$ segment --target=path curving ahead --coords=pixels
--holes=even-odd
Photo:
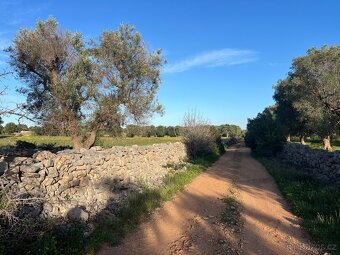
[[[251,255],[260,254],[268,255],[273,254],[287,255],[294,254],[308,255],[319,253],[310,247],[308,240],[299,226],[299,219],[290,213],[287,205],[279,191],[274,181],[261,164],[251,157],[249,149],[240,145],[228,150],[211,168],[199,176],[182,191],[177,194],[172,201],[167,202],[159,209],[155,211],[147,221],[143,223],[132,233],[125,238],[120,246],[112,248],[104,245],[97,255],[136,255],[199,254],[216,255],[221,254],[247,254]],[[226,205],[220,200],[228,194],[228,190],[233,187],[237,189],[237,198],[241,204],[242,212],[241,220],[244,224],[240,231],[227,230],[217,223]]]

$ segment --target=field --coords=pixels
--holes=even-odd
[[[307,145],[314,149],[322,149],[323,147],[322,141],[320,140],[308,140],[307,138],[306,142],[306,146]],[[340,150],[340,139],[338,138],[339,139],[334,139],[332,140],[332,144],[333,150]],[[293,139],[292,141],[297,143],[299,142],[298,139]]]
[[[148,145],[171,142],[181,141],[182,137],[135,137],[131,138],[121,137],[100,137],[96,140],[95,145],[101,146],[105,148],[109,148],[115,146]],[[7,146],[15,146],[18,141],[23,141],[35,144],[36,146],[40,146],[49,145],[57,147],[61,146],[64,147],[72,147],[72,142],[70,137],[64,136],[2,136],[0,139],[0,147]]]

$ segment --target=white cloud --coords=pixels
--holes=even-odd
[[[204,53],[194,56],[182,61],[175,63],[167,65],[164,70],[164,73],[173,73],[182,72],[198,67],[208,67],[208,68],[227,65],[232,66],[230,65],[235,65],[247,63],[252,62],[257,60],[257,52],[250,50],[233,49],[229,48],[224,48],[226,49],[217,50]]]

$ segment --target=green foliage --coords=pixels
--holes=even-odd
[[[31,131],[36,135],[43,135],[43,131],[42,127],[38,126],[32,126],[27,129]]]
[[[86,43],[80,33],[74,33],[60,28],[57,21],[51,17],[45,21],[39,20],[33,29],[20,29],[7,51],[10,57],[9,63],[22,81],[24,85],[19,91],[26,95],[27,99],[23,109],[49,127],[47,131],[53,131],[53,127],[58,127],[58,130],[64,130],[63,134],[72,135],[75,148],[89,148],[94,143],[97,130],[107,130],[132,120],[139,123],[144,121],[154,113],[163,113],[162,107],[158,102],[156,96],[160,82],[160,69],[165,62],[160,49],[151,53],[140,35],[132,25],[120,25],[116,31],[104,31],[99,37],[99,42]],[[90,104],[93,111],[87,110]]]
[[[277,104],[276,113],[281,124],[285,126],[287,135],[297,135],[302,136],[316,134],[329,141],[329,137],[340,130],[340,85],[339,81],[340,59],[340,46],[335,46],[327,47],[325,46],[320,49],[309,49],[306,56],[299,57],[294,59],[291,70],[286,79],[279,81],[275,88],[274,98]],[[324,149],[328,148],[325,144]]]
[[[240,220],[241,215],[240,208],[240,204],[237,200],[235,196],[234,196],[229,195],[224,198],[223,199],[223,203],[227,206],[226,210],[222,213],[221,218],[222,223],[228,228],[231,228],[238,224]]]
[[[325,183],[317,179],[298,170],[291,166],[281,163],[277,159],[258,158],[268,171],[275,179],[280,189],[292,208],[294,214],[295,214],[303,219],[303,225],[312,237],[327,250],[327,246],[330,249],[329,252],[335,252],[330,248],[340,247],[340,190],[337,186]]]
[[[166,128],[166,135],[172,137],[176,137],[177,136],[175,127],[170,126]]]
[[[10,122],[6,124],[4,128],[4,133],[8,134],[12,134],[16,132],[18,132],[18,128],[16,124],[12,122]]]
[[[269,155],[274,155],[281,150],[286,138],[285,137],[285,131],[281,124],[277,121],[276,116],[274,112],[275,108],[266,108],[263,112],[258,114],[256,118],[252,119],[248,119],[247,132],[245,138],[245,142],[247,146],[251,148],[255,152],[260,154]]]
[[[228,138],[224,137],[223,139],[222,137],[222,141],[225,146],[228,147],[238,143],[238,139],[236,137],[232,137]]]
[[[304,98],[315,105],[321,105],[340,119],[340,86],[339,82],[340,76],[339,72],[340,68],[340,46],[324,46],[319,49],[313,48],[309,49],[306,56],[299,57],[294,59],[290,76],[292,76],[294,82],[299,88],[300,93],[304,93]]]
[[[227,124],[219,126],[220,133],[222,137],[230,138],[231,137],[239,138],[243,137],[244,134],[242,130],[239,126],[230,124]]]
[[[141,136],[141,128],[137,125],[129,125],[125,128],[126,136],[128,137]]]
[[[156,129],[156,136],[159,137],[164,137],[165,135],[165,127],[163,126],[157,126]]]

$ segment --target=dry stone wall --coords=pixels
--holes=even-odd
[[[340,151],[329,152],[324,150],[312,149],[305,145],[296,144],[292,143],[289,143],[284,146],[281,156],[284,160],[296,166],[300,170],[312,175],[320,179],[340,185]]]
[[[3,170],[3,178],[7,181],[6,185],[18,189],[22,193],[26,193],[43,198],[42,208],[35,210],[34,214],[49,217],[67,217],[72,220],[86,220],[104,209],[113,211],[123,205],[129,192],[140,190],[142,186],[155,187],[160,186],[164,177],[169,171],[168,164],[178,163],[184,160],[187,156],[184,144],[178,143],[158,144],[147,146],[115,147],[105,150],[100,147],[94,147],[89,150],[65,150],[55,154],[48,151],[41,151],[34,154],[32,158],[22,157],[17,157],[8,163],[3,161],[0,166]]]

